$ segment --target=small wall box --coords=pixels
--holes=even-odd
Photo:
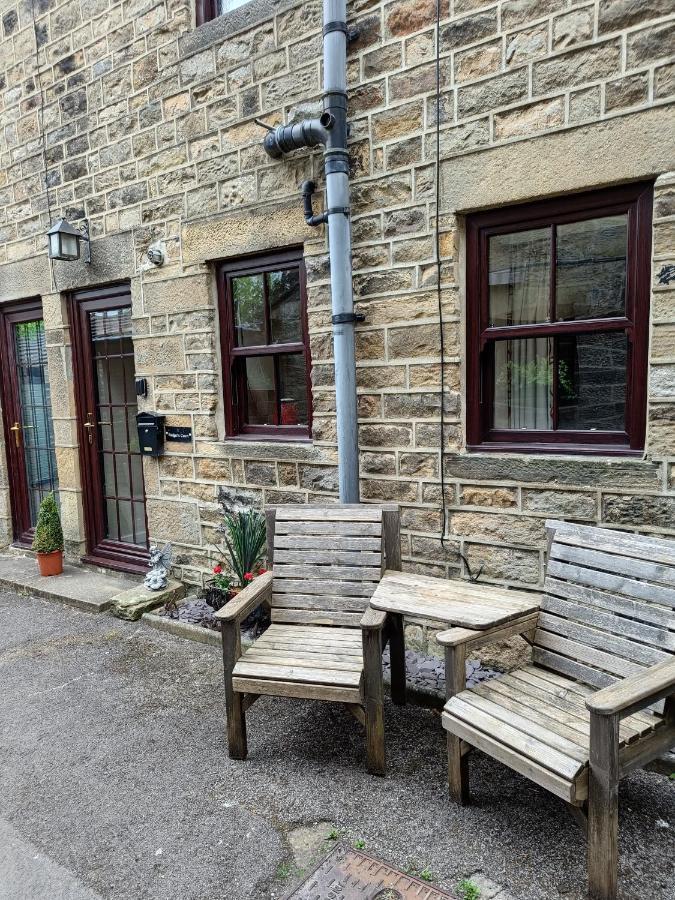
[[[164,442],[165,416],[147,412],[143,412],[136,415],[140,453],[143,455],[157,457],[163,454],[164,450]]]

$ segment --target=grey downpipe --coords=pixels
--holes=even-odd
[[[337,422],[339,498],[342,503],[359,503],[359,472],[355,348],[354,329],[356,319],[353,303],[349,183],[349,161],[347,147],[347,49],[346,0],[324,0],[323,10],[324,92],[324,112],[320,118],[276,128],[268,132],[264,141],[265,151],[275,159],[292,150],[323,144],[327,202],[326,212],[315,217],[311,205],[312,183],[305,182],[302,187],[306,220],[312,225],[328,221]]]

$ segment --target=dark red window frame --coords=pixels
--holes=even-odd
[[[231,262],[223,262],[218,265],[219,314],[224,396],[226,437],[231,438],[253,439],[308,440],[311,436],[312,417],[311,366],[307,313],[306,274],[302,249],[297,249],[244,258]],[[233,277],[273,271],[297,267],[299,274],[300,298],[301,340],[297,342],[238,347],[235,342],[234,329],[234,310],[231,285]],[[270,355],[278,356],[303,353],[305,364],[307,399],[307,425],[253,425],[246,422],[244,395],[245,377],[241,363],[246,357]],[[278,371],[275,366],[277,396],[279,392]]]
[[[467,449],[477,451],[509,451],[539,453],[570,453],[616,455],[641,455],[644,448],[646,421],[651,244],[653,181],[612,188],[471,215],[467,220]],[[579,221],[623,213],[628,215],[626,315],[621,317],[489,327],[488,245],[490,236]],[[492,426],[492,348],[496,340],[619,331],[628,337],[625,432],[496,430]],[[555,277],[550,290],[555,291]]]
[[[199,26],[219,16],[217,0],[196,0],[196,25]]]

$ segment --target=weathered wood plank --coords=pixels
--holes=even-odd
[[[234,677],[233,682],[234,690],[238,692],[253,692],[263,695],[283,696],[304,699],[316,699],[346,703],[361,703],[361,690],[352,688],[320,684],[312,684],[301,682],[293,682],[270,679],[258,679],[247,677]]]
[[[657,729],[654,733],[644,737],[638,742],[620,750],[620,778],[629,772],[644,765],[664,753],[675,747],[675,725],[669,726],[664,723],[662,727]]]
[[[547,593],[542,600],[542,611],[565,617],[597,628],[605,632],[624,636],[645,644],[675,652],[675,616],[659,608],[659,612],[663,612],[666,620],[669,616],[672,620],[672,631],[665,627],[656,627],[640,621],[636,621],[636,617],[628,618],[628,608],[605,611],[607,607],[600,609],[594,598],[586,598],[588,606],[569,597],[564,599]],[[586,589],[580,588],[581,593]],[[635,607],[636,603],[629,606]]]
[[[555,541],[569,545],[586,547],[591,546],[598,550],[638,558],[668,565],[675,565],[675,541],[616,531],[609,533],[608,529],[585,526],[576,526],[571,523],[557,522],[555,532]]]
[[[577,803],[583,801],[586,792],[582,780],[577,784],[557,775],[549,769],[542,766],[489,736],[472,727],[464,721],[444,711],[441,718],[444,728],[463,740],[513,769],[569,803]]]
[[[366,551],[381,553],[381,537],[346,537],[338,535],[325,536],[303,535],[289,533],[276,535],[275,542],[275,549],[302,550],[300,549],[317,550],[325,549],[329,550]]]
[[[298,665],[268,664],[257,662],[247,662],[247,653],[237,663],[234,670],[234,677],[246,677],[256,679],[266,679],[350,687],[358,687],[361,679],[361,669],[354,671],[347,671],[340,669],[332,669],[327,666],[323,669]]]
[[[546,632],[552,632],[597,649],[602,649],[611,654],[615,654],[623,659],[649,666],[671,658],[671,654],[666,653],[649,646],[633,641],[614,636],[606,631],[580,624],[572,619],[563,617],[567,610],[562,609],[563,615],[554,615],[548,612],[542,611],[539,618],[539,627]],[[535,635],[535,644],[537,639]]]
[[[605,673],[567,658],[540,646],[533,647],[532,657],[534,662],[542,666],[580,680],[589,685],[599,688],[604,687],[614,682],[615,678]]]
[[[292,522],[286,521],[276,521],[276,534],[287,535],[337,535],[345,537],[354,536],[375,536],[380,537],[382,533],[382,527],[380,522],[348,521],[343,522],[325,521],[314,521],[310,522],[296,521]]]
[[[382,554],[378,552],[362,551],[347,551],[335,549],[329,550],[283,550],[276,547],[275,552],[275,569],[282,564],[292,564],[296,565],[309,564],[328,564],[336,566],[375,567],[381,565]]]
[[[500,640],[529,631],[536,627],[539,617],[538,613],[531,616],[527,616],[510,623],[481,631],[458,627],[454,627],[435,636],[440,645],[453,645],[461,643],[465,645],[467,650],[485,645],[491,642]]]
[[[382,629],[362,629],[362,640],[364,665],[363,682],[364,705],[366,737],[366,754],[368,770],[373,774],[384,775],[386,771],[386,758],[384,724],[382,659],[383,639]]]
[[[378,506],[362,504],[345,506],[336,504],[323,507],[283,505],[275,507],[276,511],[277,522],[297,522],[306,523],[315,521],[324,522],[374,522],[381,523],[382,517],[382,509]]]
[[[559,751],[504,722],[499,722],[474,706],[465,702],[463,695],[458,695],[449,699],[443,711],[449,713],[455,718],[465,722],[470,728],[480,732],[568,781],[573,781],[584,767],[580,760]]]
[[[275,581],[279,579],[289,579],[310,581],[315,580],[356,581],[360,582],[367,581],[378,582],[380,578],[380,569],[375,567],[363,566],[309,565],[285,564],[281,565],[276,562],[273,574]]]
[[[348,597],[332,597],[327,595],[272,593],[272,603],[273,607],[344,611],[363,612],[368,606],[368,598]]]
[[[384,557],[386,569],[396,571],[401,569],[400,519],[400,512],[399,508],[393,509],[384,508],[383,513],[383,541]]]
[[[284,641],[279,639],[267,642],[260,648],[265,651],[301,652],[303,657],[308,659],[314,657],[321,660],[327,658],[339,660],[351,660],[362,665],[362,651],[351,648],[342,648],[338,645],[324,644],[326,645],[308,644],[304,642],[288,640]],[[246,656],[260,646],[260,641],[256,642],[247,652]]]
[[[531,738],[571,758],[583,763],[588,762],[588,748],[584,748],[577,743],[558,733],[557,729],[548,727],[514,709],[501,705],[489,697],[472,690],[462,692],[460,699],[470,707],[475,707],[478,711],[495,720],[491,733],[498,735],[503,723],[517,730],[527,737]]]
[[[592,900],[615,900],[617,889],[618,847],[618,808],[619,752],[618,741],[619,721],[618,716],[601,716],[591,715],[588,827],[588,862],[589,894]]]
[[[675,567],[641,560],[638,556],[628,557],[616,554],[602,552],[594,548],[573,546],[554,541],[550,558],[590,568],[643,579],[652,582],[675,586]]]
[[[297,640],[301,639],[306,640],[323,639],[331,641],[344,641],[356,645],[360,645],[360,636],[356,634],[349,628],[330,627],[309,625],[298,628],[279,624],[270,626],[264,633],[261,638],[287,634]]]
[[[261,650],[250,648],[242,658],[246,663],[251,665],[260,664],[264,665],[315,668],[326,670],[362,672],[363,660],[356,657],[342,657],[329,653],[319,654],[307,654],[300,652],[300,648],[291,649],[267,648]]]
[[[314,580],[310,583],[302,579],[294,579],[284,578],[274,580],[274,592],[279,593],[315,594],[357,596],[370,598],[376,586],[371,583]]]
[[[576,640],[567,639],[542,628],[538,628],[535,637],[534,649],[543,648],[563,655],[581,663],[596,667],[607,673],[622,677],[626,677],[644,670],[644,667],[637,663],[624,659],[617,655],[598,650],[586,644],[580,643]]]
[[[560,579],[574,582],[614,593],[625,594],[632,598],[666,606],[675,609],[675,591],[667,587],[647,582],[638,581],[624,576],[598,570],[594,570],[552,559],[547,563],[547,570],[548,574]]]
[[[461,737],[449,729],[446,740],[448,768],[448,787],[451,799],[462,807],[470,802],[470,786],[468,762],[468,756],[462,753],[462,744]],[[446,693],[448,700],[462,693],[466,687],[466,647],[461,644],[454,646],[445,647]]]
[[[273,607],[271,611],[271,618],[273,623],[321,624],[329,626],[352,626],[356,628],[360,628],[361,613],[339,612],[323,612],[319,610],[296,610]]]
[[[654,701],[664,698],[675,692],[675,655],[667,660],[642,671],[638,677],[615,683],[610,687],[593,695],[586,700],[586,705],[591,711],[606,715],[617,713],[628,713]]]

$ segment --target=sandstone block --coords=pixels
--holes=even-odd
[[[382,141],[404,136],[421,130],[423,122],[423,105],[421,101],[417,101],[385,110],[372,116],[371,125],[372,137],[374,141]]]
[[[473,43],[497,33],[497,7],[481,12],[477,12],[456,20],[441,30],[441,47],[443,51],[454,50]]]
[[[401,36],[411,34],[424,28],[435,21],[436,11],[435,0],[400,0],[386,7],[386,28],[389,35],[394,36]]]
[[[146,282],[143,288],[143,297],[146,311],[152,314],[175,312],[213,306],[210,291],[209,278],[206,274],[193,276],[157,281]]]
[[[513,68],[536,58],[546,56],[548,51],[548,22],[515,32],[507,37],[505,57],[507,66]]]
[[[526,97],[528,90],[528,77],[526,68],[522,68],[464,87],[460,87],[458,91],[457,102],[459,116],[467,116],[483,112],[488,109],[495,109],[515,102]]]
[[[649,418],[647,442],[647,448],[650,456],[675,456],[675,403],[651,403],[649,410]]]
[[[649,390],[650,397],[666,397],[670,398],[675,396],[675,365],[659,365],[657,366],[652,366],[650,373]]]
[[[359,439],[361,447],[405,447],[412,445],[412,428],[408,426],[397,425],[371,424],[359,426]]]
[[[426,453],[401,453],[399,457],[399,471],[401,475],[417,477],[428,477],[437,478],[439,471],[439,455]]]
[[[245,461],[244,466],[246,483],[260,485],[272,485],[276,486],[277,482],[276,470],[276,466],[274,462],[249,461]]]
[[[454,53],[454,70],[455,82],[470,81],[495,73],[500,70],[502,59],[502,40],[496,40],[470,49]]]
[[[147,502],[147,511],[150,539],[156,541],[171,541],[177,544],[198,545],[202,542],[199,522],[198,507],[193,503],[149,498]]]
[[[300,465],[298,468],[299,474],[300,486],[314,491],[325,492],[335,492],[338,488],[338,474],[337,467],[331,466],[320,466]]]
[[[497,539],[509,544],[523,544],[533,546],[543,546],[545,542],[544,520],[525,516],[470,512],[452,512],[450,518],[450,533],[460,536],[477,538],[481,537],[491,540]]]
[[[554,18],[553,23],[553,50],[561,50],[591,39],[593,35],[593,8],[582,8]]]
[[[513,507],[517,505],[517,494],[514,489],[500,488],[486,488],[470,486],[463,486],[461,493],[461,504],[466,505],[486,507],[505,508]]]
[[[595,495],[586,493],[549,490],[535,491],[525,489],[522,493],[522,508],[527,511],[540,513],[549,517],[596,520],[598,516],[598,503]]]
[[[648,77],[646,73],[638,75],[627,76],[617,80],[608,82],[606,86],[605,107],[607,111],[612,111],[617,109],[640,105],[648,100]]]
[[[232,468],[230,460],[210,459],[196,459],[196,478],[220,481],[229,481],[232,477]]]
[[[602,510],[602,522],[611,525],[630,525],[638,528],[646,526],[665,529],[675,534],[675,497],[642,496],[626,495],[607,495],[603,497]]]
[[[415,502],[418,498],[418,483],[398,480],[382,480],[367,478],[361,480],[361,496],[363,500],[376,500],[384,502]]]
[[[396,458],[394,453],[360,452],[360,470],[362,474],[389,475],[396,475]]]
[[[495,115],[495,137],[501,139],[532,134],[549,128],[553,128],[564,124],[565,112],[564,96],[509,110]]]
[[[170,602],[178,600],[185,596],[185,586],[176,580],[169,580],[166,588],[158,591],[151,591],[142,584],[116,595],[112,600],[111,613],[119,618],[128,621],[137,621],[144,613]]]
[[[668,0],[605,0],[600,3],[598,15],[598,30],[599,34],[615,31],[672,13],[672,3]]]
[[[567,4],[566,0],[507,0],[502,7],[502,29],[509,28],[543,17],[563,9]]]
[[[482,579],[497,579],[503,581],[536,585],[540,579],[540,561],[538,552],[510,548],[486,545],[465,543],[465,554],[474,573],[482,569]]]
[[[619,40],[610,40],[590,47],[569,51],[551,59],[535,63],[533,67],[533,90],[538,93],[544,93],[587,82],[609,77],[620,71],[621,61],[621,45]]]

